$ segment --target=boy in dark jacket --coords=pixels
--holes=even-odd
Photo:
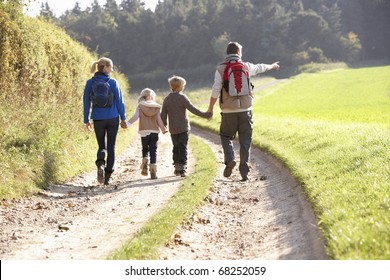
[[[168,80],[171,91],[169,95],[164,100],[162,108],[161,117],[165,126],[169,123],[169,129],[173,145],[173,161],[175,168],[174,175],[185,177],[186,176],[187,160],[187,147],[190,128],[190,124],[187,112],[187,110],[196,115],[205,118],[212,118],[212,113],[201,111],[194,106],[189,99],[183,92],[185,88],[186,82],[184,78],[178,76],[174,76],[168,79]]]

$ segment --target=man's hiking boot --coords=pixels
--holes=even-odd
[[[149,170],[150,170],[151,179],[157,179],[157,173],[156,175],[157,171],[157,167],[156,164],[150,164]]]
[[[228,178],[229,177],[231,176],[233,168],[235,167],[236,163],[234,160],[232,161],[231,161],[227,163],[223,173],[223,176]]]
[[[97,181],[102,184],[103,182],[104,184],[104,165],[100,165],[98,166],[97,167]]]
[[[141,170],[141,174],[144,176],[148,176],[148,158],[144,158],[142,159]]]
[[[181,170],[180,173],[181,178],[182,177],[186,177],[187,175],[186,170]]]

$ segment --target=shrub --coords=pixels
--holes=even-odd
[[[97,59],[95,55],[89,52],[80,44],[74,41],[61,29],[41,20],[26,17],[19,11],[19,7],[0,3],[0,64],[4,75],[0,75],[0,100],[3,105],[0,110],[0,155],[2,159],[0,166],[2,173],[0,180],[0,198],[5,197],[9,198],[27,194],[52,182],[63,180],[86,169],[85,159],[94,157],[96,141],[90,134],[86,134],[84,130],[82,112],[82,97],[86,80],[91,76],[89,69],[92,62]],[[129,84],[122,74],[116,72],[115,77],[120,83],[124,93],[128,92]]]

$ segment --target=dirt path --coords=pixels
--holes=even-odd
[[[35,197],[18,201],[4,202],[0,209],[0,259],[103,259],[139,229],[149,217],[158,211],[177,190],[182,179],[173,175],[170,138],[168,134],[160,136],[158,160],[158,180],[151,180],[140,175],[139,165],[140,139],[117,161],[117,169],[114,175],[114,185],[109,187],[98,186],[95,182],[95,172],[85,174],[64,185],[52,186]],[[230,180],[222,177],[222,163],[214,183],[214,191],[209,194],[206,202],[183,227],[178,228],[169,246],[161,249],[161,258],[170,259],[325,259],[326,255],[311,209],[302,196],[301,189],[284,168],[271,158],[257,150],[252,150],[252,181],[243,183],[239,181],[237,169]],[[219,162],[222,162],[222,153],[217,136],[194,128],[192,134],[204,138],[216,153]],[[260,176],[267,176],[266,180],[260,180]]]
[[[311,207],[304,198],[301,188],[284,167],[273,158],[257,149],[252,149],[251,160],[251,182],[241,182],[237,165],[230,179],[222,177],[224,165],[220,164],[218,173],[215,180],[214,189],[208,196],[205,203],[192,217],[188,222],[178,229],[169,246],[161,251],[161,257],[168,259],[299,259],[327,259],[320,233],[317,227],[317,223]],[[219,136],[195,128],[193,133],[204,139],[216,153],[217,160],[222,163],[223,157]],[[238,143],[235,144],[236,154],[239,156]]]

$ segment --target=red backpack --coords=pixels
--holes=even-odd
[[[223,63],[226,65],[223,75],[223,87],[230,96],[240,96],[247,95],[252,93],[253,87],[252,83],[250,81],[250,76],[248,67],[240,60],[236,61],[232,61]]]

